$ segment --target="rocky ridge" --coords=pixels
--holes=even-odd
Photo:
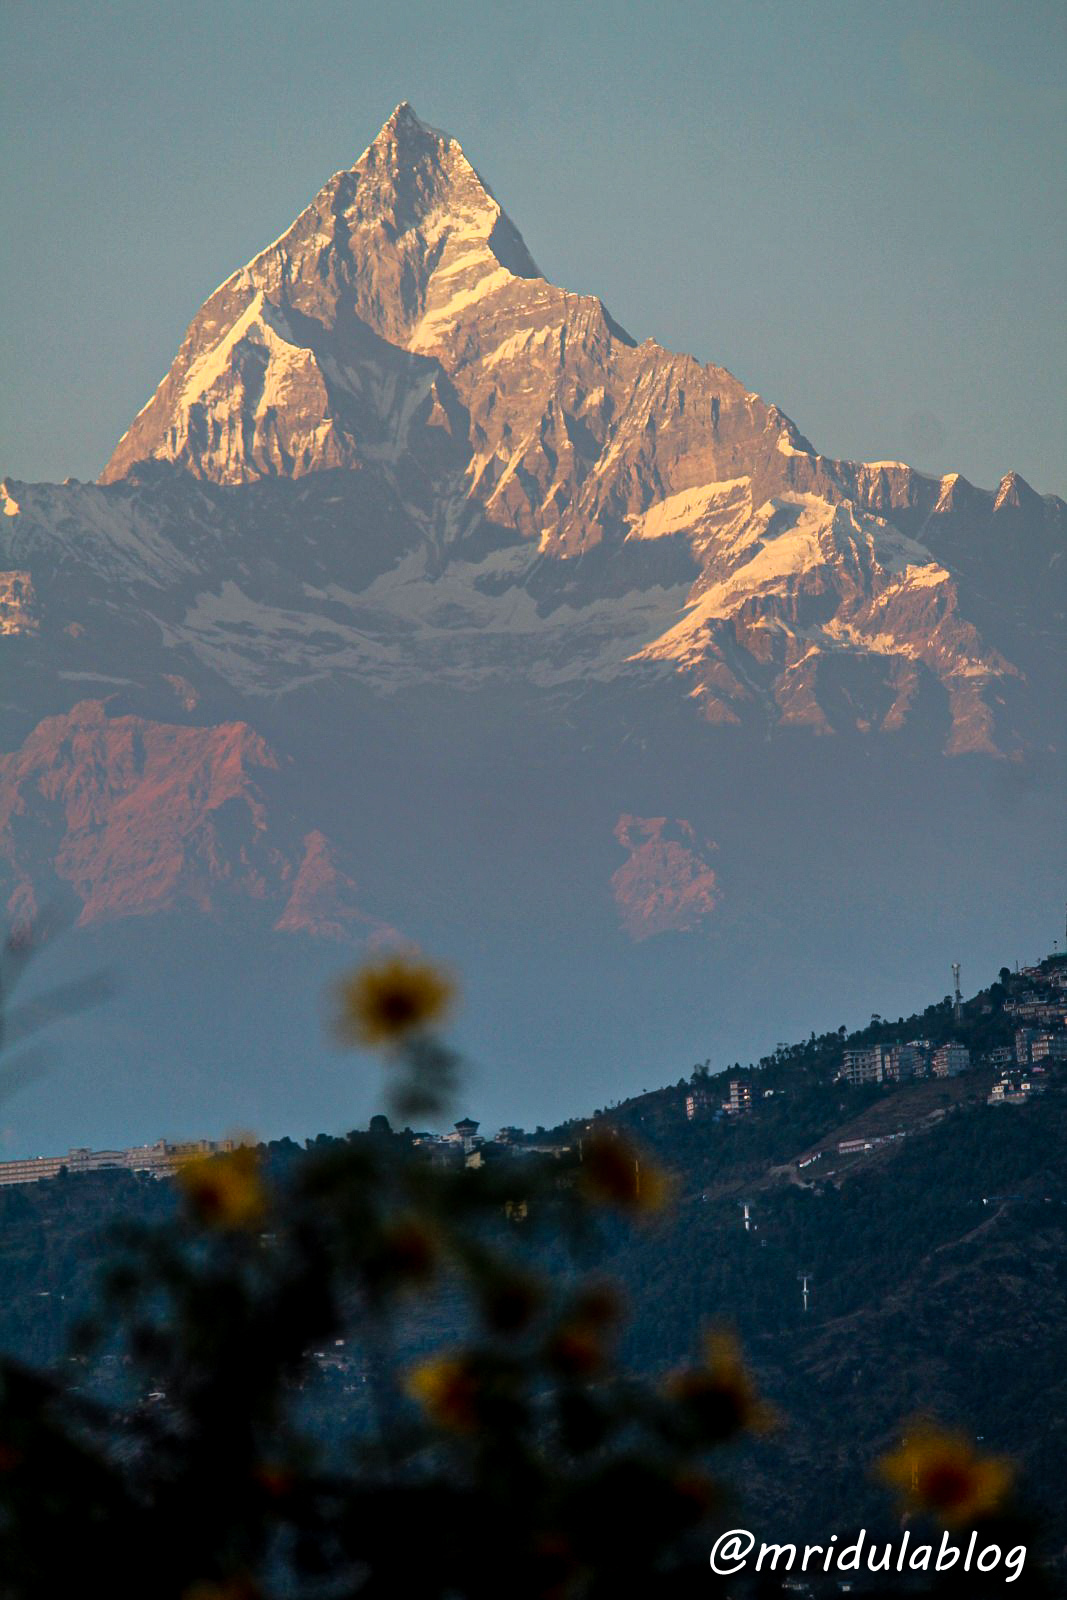
[[[957,476],[933,480],[900,463],[841,463],[821,456],[787,418],[723,369],[630,337],[595,297],[570,294],[543,279],[517,231],[454,139],[423,124],[405,102],[351,169],[335,174],[286,233],[218,287],[194,318],[170,372],[117,447],[100,483],[121,490],[70,506],[74,520],[111,529],[109,557],[124,569],[153,555],[157,583],[188,570],[190,595],[181,619],[166,619],[167,637],[253,689],[263,678],[238,636],[255,632],[292,665],[294,680],[348,670],[388,688],[444,670],[458,684],[517,671],[546,684],[660,669],[677,675],[710,722],[734,722],[750,715],[825,732],[840,728],[838,681],[854,666],[855,727],[891,731],[905,722],[925,686],[946,706],[948,751],[1006,752],[1018,730],[1003,725],[1004,689],[1024,671],[973,623],[940,548],[950,524],[1024,515],[1043,535],[1064,533],[1063,502],[1042,499],[1013,474],[993,494],[973,489]],[[355,551],[334,551],[323,584],[291,585],[284,616],[263,595],[253,548],[240,550],[250,573],[234,580],[220,570],[237,530],[193,564],[169,533],[132,515],[127,491],[148,465],[162,462],[211,486],[294,484],[335,472],[359,476],[337,496],[335,519],[375,569],[346,582]],[[38,522],[29,541],[40,554],[48,535]],[[193,494],[182,521],[198,520]]]
[[[261,795],[262,776],[282,759],[261,733],[279,702],[321,691],[382,695],[527,686],[575,706],[595,687],[674,693],[700,728],[917,739],[947,754],[1026,758],[1048,744],[1063,666],[1067,508],[1010,473],[993,492],[893,462],[842,462],[821,455],[788,418],[724,369],[631,337],[596,297],[571,294],[544,279],[515,227],[454,139],[424,124],[402,103],[352,168],[336,173],[285,233],[216,289],[193,319],[170,371],[118,445],[98,484],[0,485],[0,646],[10,667],[0,821],[12,912],[32,906],[39,858],[77,891],[87,921],[189,903],[216,911],[222,889],[259,904],[274,928],[374,934],[350,873],[311,807],[276,846],[277,820]],[[632,818],[613,889],[630,934],[696,927],[717,904],[717,878],[692,841],[665,836],[657,818]]]
[[[264,795],[263,778],[278,771],[279,760],[264,740],[243,722],[203,728],[159,723],[128,715],[109,715],[104,701],[81,701],[66,715],[43,719],[19,750],[0,757],[0,855],[14,874],[7,910],[13,922],[32,924],[50,895],[69,887],[80,906],[80,926],[187,906],[212,916],[221,916],[232,899],[260,904],[277,930],[332,937],[389,932],[359,906],[355,881],[337,864],[333,848],[318,829],[292,841],[289,854],[278,841],[286,833]],[[38,867],[44,859],[52,862],[53,882],[43,886]]]

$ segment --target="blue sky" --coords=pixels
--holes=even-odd
[[[827,454],[904,459],[930,471],[955,470],[986,486],[1014,467],[1043,492],[1067,493],[1064,440],[1067,319],[1064,315],[1067,9],[1058,3],[833,0],[541,5],[249,0],[105,1],[9,0],[0,10],[4,82],[0,470],[22,478],[93,477],[167,368],[191,316],[217,283],[283,229],[333,171],[352,163],[399,99],[456,135],[515,221],[545,274],[568,288],[599,293],[631,332],[721,363],[786,410]]]

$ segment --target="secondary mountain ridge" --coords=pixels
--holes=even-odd
[[[1006,512],[1062,530],[1063,502],[1040,499],[1014,474],[988,496],[953,476],[934,480],[899,463],[838,463],[817,453],[785,416],[723,370],[630,338],[595,297],[569,294],[544,280],[515,228],[452,137],[427,126],[402,102],[352,169],[335,174],[291,227],[211,295],[193,321],[169,373],[115,450],[100,484],[128,491],[117,500],[73,487],[63,499],[100,530],[109,563],[156,585],[187,575],[184,616],[164,621],[169,639],[254,690],[265,682],[234,636],[253,628],[292,662],[294,681],[345,669],[389,687],[443,669],[457,683],[519,669],[544,683],[638,672],[676,673],[709,721],[735,723],[749,716],[831,732],[836,678],[855,667],[856,727],[897,729],[929,687],[948,705],[947,751],[1007,753],[1022,735],[1005,704],[1024,669],[984,637],[962,604],[953,571],[934,552],[950,536],[961,497],[989,521]],[[284,617],[269,602],[246,533],[240,558],[254,568],[242,582],[224,570],[236,539],[228,532],[205,560],[180,543],[155,504],[152,527],[130,528],[130,490],[151,462],[168,464],[208,484],[231,486],[358,472],[360,498],[376,526],[350,529],[367,572],[351,574],[352,550],[326,574],[332,583],[293,585]],[[9,484],[6,510],[30,523],[27,542],[44,555],[51,508]],[[180,508],[184,524],[201,520],[202,496]]]
[[[985,773],[1009,772],[1040,796],[1061,773],[1067,508],[1010,473],[991,492],[891,461],[845,462],[820,454],[790,419],[723,368],[630,336],[596,296],[573,294],[545,280],[517,229],[458,144],[400,104],[353,167],[335,173],[289,228],[206,298],[159,387],[119,442],[98,483],[0,485],[0,638],[6,685],[0,709],[0,898],[11,918],[29,916],[57,890],[73,894],[83,924],[192,907],[217,920],[233,905],[262,928],[363,940],[397,928],[430,944],[499,916],[526,949],[561,945],[565,905],[575,945],[614,961],[619,935],[649,951],[671,936],[711,940],[730,917],[750,919],[735,948],[765,950],[767,931],[754,910],[817,862],[826,832],[845,840],[829,893],[840,906],[855,875],[882,874],[868,906],[896,893],[944,897],[911,820],[945,830],[944,872],[978,876],[1002,830]],[[1035,861],[1057,859],[1045,818],[1031,828]],[[795,950],[793,905],[771,918]]]

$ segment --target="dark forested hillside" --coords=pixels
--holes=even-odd
[[[611,1253],[610,1269],[629,1285],[632,1316],[626,1350],[636,1367],[669,1366],[690,1355],[700,1327],[719,1318],[736,1325],[785,1423],[773,1446],[761,1446],[748,1489],[770,1509],[788,1501],[802,1529],[815,1527],[830,1503],[859,1522],[871,1515],[880,1498],[865,1469],[904,1419],[925,1411],[1021,1459],[1033,1500],[1051,1505],[1067,1415],[1063,1330],[1067,1323],[1067,1097],[1061,1088],[1021,1108],[973,1106],[955,1112],[837,1185],[831,1178],[814,1191],[783,1180],[755,1188],[727,1181],[732,1167],[724,1160],[717,1189],[686,1194],[672,1213]],[[810,1310],[803,1311],[800,1272],[810,1272]],[[751,1231],[745,1232],[739,1194],[750,1194]],[[741,1150],[740,1170],[749,1176],[753,1165]]]
[[[1027,1504],[1041,1512],[1047,1550],[1062,1556],[1067,1530],[1054,1509],[1067,1412],[1063,1330],[1067,1325],[1067,1067],[1050,1061],[1040,1092],[1021,1104],[987,1104],[994,1070],[979,1066],[954,1078],[852,1087],[833,1080],[847,1041],[836,1032],[791,1047],[741,1075],[752,1089],[751,1111],[731,1118],[709,1108],[735,1072],[714,1080],[700,1067],[690,1079],[524,1142],[556,1147],[563,1182],[592,1126],[609,1124],[629,1134],[672,1179],[673,1204],[633,1228],[609,1220],[583,1259],[622,1283],[629,1306],[621,1354],[634,1371],[656,1374],[692,1359],[709,1324],[735,1326],[781,1425],[774,1434],[743,1447],[738,1472],[745,1503],[774,1527],[801,1536],[884,1517],[885,1497],[868,1470],[910,1416],[926,1413],[1019,1460]],[[0,1349],[41,1364],[63,1361],[70,1327],[93,1307],[95,1278],[108,1259],[108,1231],[123,1220],[161,1217],[174,1206],[171,1184],[101,1172],[0,1190]],[[979,1050],[997,1047],[1005,1016],[978,996],[955,1029]],[[948,1034],[953,1021],[937,1006],[932,1015],[872,1027],[904,1039],[920,1025]],[[453,1333],[447,1295],[421,1312],[427,1339]],[[358,1404],[339,1382],[321,1405],[322,1427]],[[302,1158],[297,1145],[271,1145],[270,1160],[279,1170]],[[513,1148],[490,1145],[485,1153],[500,1161],[522,1159]],[[800,1273],[808,1274],[809,1305],[803,1303]]]

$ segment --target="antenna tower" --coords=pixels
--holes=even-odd
[[[960,987],[960,962],[952,962],[952,967],[954,990],[954,1003],[953,1010],[954,1020],[957,1025],[962,1021],[962,997]]]

